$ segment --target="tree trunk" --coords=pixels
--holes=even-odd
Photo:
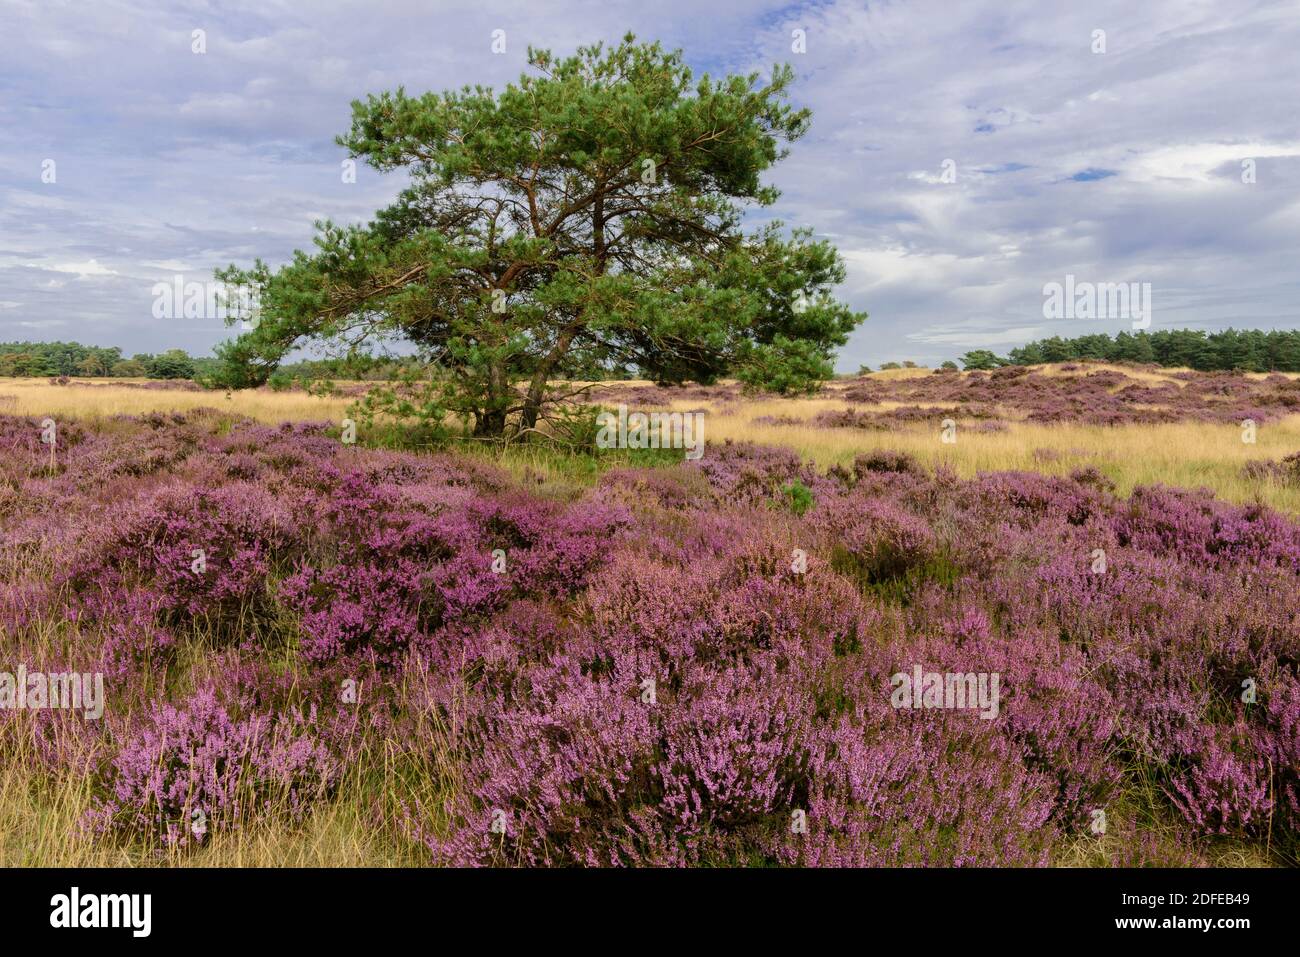
[[[521,414],[520,431],[535,428],[545,397],[545,389],[550,376],[558,362],[567,352],[580,328],[580,324],[576,322],[566,327],[561,332],[554,345],[539,365],[530,383]]]
[[[509,398],[505,373],[500,363],[494,361],[489,364],[488,373],[488,387],[485,408],[477,413],[473,433],[474,437],[498,438],[504,435],[506,424],[506,410]]]
[[[479,413],[476,417],[473,433],[474,437],[489,438],[499,438],[504,434],[506,419],[504,411],[499,409],[489,409]]]
[[[535,428],[545,396],[546,385],[553,370],[566,353],[583,324],[580,316],[562,330],[555,344],[539,366],[531,381],[521,415],[520,430]],[[605,273],[608,256],[605,233],[604,196],[603,187],[594,199],[592,214],[592,227],[597,276]]]

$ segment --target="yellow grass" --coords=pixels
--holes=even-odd
[[[668,404],[670,410],[706,409],[705,443],[733,440],[787,446],[823,468],[851,462],[855,455],[881,447],[907,451],[928,465],[947,464],[965,478],[982,471],[1031,470],[1058,476],[1091,464],[1107,474],[1126,495],[1136,486],[1159,483],[1185,487],[1209,487],[1225,500],[1240,503],[1259,501],[1291,514],[1300,514],[1300,489],[1244,479],[1240,471],[1248,460],[1277,459],[1300,449],[1300,414],[1258,426],[1256,444],[1243,443],[1237,426],[1191,422],[1113,427],[1010,422],[1007,432],[979,433],[959,422],[955,444],[942,443],[937,423],[900,426],[888,432],[758,424],[754,420],[768,415],[808,419],[823,411],[853,408],[878,411],[909,403],[851,404],[828,398],[770,398],[727,402],[687,399]],[[218,391],[145,390],[121,385],[56,386],[43,379],[0,379],[0,412],[39,416],[93,417],[210,407],[270,423],[292,420],[342,420],[352,399],[315,397],[300,391],[241,390],[230,393]],[[1168,374],[1090,364],[1081,373],[1111,368],[1141,381],[1174,381]],[[871,378],[912,378],[932,374],[926,369],[900,369],[874,373]],[[644,380],[613,384],[631,388],[652,384]],[[1059,367],[1034,367],[1045,374],[1061,375]]]
[[[301,391],[240,390],[230,393],[222,391],[194,391],[132,388],[121,383],[142,383],[142,379],[106,380],[74,380],[67,386],[51,384],[50,380],[27,378],[0,378],[0,413],[47,417],[105,417],[122,414],[135,415],[156,411],[188,411],[202,407],[214,408],[269,423],[291,420],[340,420],[351,399],[316,397]]]
[[[82,828],[85,815],[92,809],[91,774],[55,782],[41,772],[39,761],[10,759],[0,765],[0,867],[142,867],[154,866],[233,867],[262,866],[316,867],[360,867],[413,866],[428,862],[428,854],[410,842],[399,843],[393,839],[394,827],[377,828],[369,803],[359,787],[346,787],[331,800],[316,805],[300,825],[265,821],[234,831],[211,833],[202,846],[179,850],[95,840]]]
[[[1101,363],[1089,363],[1074,370],[1062,370],[1059,364],[1034,365],[1029,367],[1033,372],[1051,377],[1068,377],[1084,375],[1097,372],[1117,372],[1144,385],[1157,386],[1163,384],[1172,384],[1180,387],[1186,384],[1186,380],[1175,378],[1176,373],[1191,371],[1190,369],[1178,367],[1169,367],[1158,370],[1144,370]]]
[[[1142,384],[1157,385],[1167,383],[1182,386],[1187,385],[1187,380],[1176,378],[1177,374],[1194,372],[1190,367],[1165,367],[1158,369],[1143,369],[1100,362],[1087,362],[1086,364],[1072,363],[1078,367],[1070,371],[1063,369],[1061,364],[1048,364],[1032,365],[1025,367],[1036,373],[1048,376],[1079,376],[1103,371],[1119,373]],[[1246,378],[1259,381],[1278,374],[1294,379],[1300,377],[1300,373],[1264,373],[1248,372],[1239,374]]]
[[[705,416],[705,444],[734,440],[786,446],[822,467],[850,463],[856,454],[882,448],[906,451],[928,465],[946,464],[965,478],[982,471],[1027,470],[1063,476],[1080,467],[1094,466],[1114,480],[1120,493],[1129,494],[1136,485],[1162,484],[1194,488],[1206,485],[1224,499],[1238,503],[1261,501],[1283,511],[1300,514],[1300,489],[1245,479],[1240,472],[1248,460],[1277,459],[1300,449],[1300,414],[1258,426],[1255,444],[1243,443],[1240,427],[1196,422],[1118,427],[1011,422],[1005,432],[979,433],[960,421],[952,445],[942,442],[938,423],[900,426],[889,431],[758,424],[752,420],[766,416],[810,418],[821,411],[851,408],[877,410],[898,405],[892,402],[869,406],[825,399],[778,399],[744,402],[730,412],[726,407]],[[682,401],[673,404],[673,410],[699,409],[701,402]]]
[[[926,368],[901,368],[882,370],[872,373],[872,378],[886,380],[921,378],[933,374],[933,370]]]
[[[416,866],[429,863],[429,851],[402,827],[402,805],[416,800],[433,805],[441,795],[442,782],[448,779],[448,756],[436,746],[410,753],[395,743],[356,739],[357,759],[346,768],[335,792],[312,805],[310,813],[297,823],[287,814],[272,814],[237,829],[208,831],[201,846],[171,847],[144,837],[131,841],[101,839],[86,825],[96,806],[93,769],[53,776],[33,743],[38,740],[55,741],[62,732],[56,723],[38,728],[32,712],[18,712],[7,719],[21,724],[19,730],[9,729],[0,769],[0,867],[300,866],[305,867],[362,867]],[[223,674],[207,643],[198,635],[178,644],[171,689],[184,691],[217,680]],[[39,622],[27,651],[32,660],[57,660],[66,644],[76,642],[75,632],[64,634],[68,623],[52,617]],[[405,677],[408,698],[420,693],[421,673],[412,668]],[[437,741],[436,728],[421,735],[423,741]],[[0,623],[0,649],[8,637]],[[31,567],[31,578],[41,574],[41,568]],[[130,721],[129,705],[120,718]]]

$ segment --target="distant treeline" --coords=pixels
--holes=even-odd
[[[1256,372],[1300,372],[1300,331],[1228,330],[1210,333],[1188,330],[1121,332],[1113,337],[1100,333],[1068,339],[1057,337],[1033,342],[1011,350],[1006,360],[997,360],[999,364],[1023,365],[1092,359],[1156,364],[1167,367],[1183,366],[1202,371],[1237,370]]]
[[[195,357],[180,349],[172,349],[158,354],[138,353],[126,358],[121,348],[88,346],[75,342],[0,342],[0,377],[143,377],[161,379],[201,379],[217,371],[222,362],[214,357]],[[276,373],[282,380],[332,378],[388,378],[398,366],[393,360],[358,355],[348,360],[336,359],[308,361],[282,366]]]
[[[118,347],[105,348],[85,345],[74,342],[0,342],[0,377],[47,377],[70,376],[93,377],[145,377],[161,379],[190,379],[201,373],[206,366],[215,363],[216,359],[198,359],[190,357],[184,350],[174,349],[158,354],[139,353],[127,358]]]
[[[205,383],[210,378],[219,384],[221,360],[211,357],[195,357],[178,348],[157,354],[139,353],[126,358],[121,348],[88,346],[75,342],[24,342],[0,342],[0,377],[143,377],[161,379],[194,379]],[[305,360],[280,366],[272,376],[271,386],[282,388],[301,382],[336,379],[369,380],[389,380],[410,363],[411,359],[356,354],[349,357]]]
[[[192,379],[209,386],[222,384],[222,361],[211,356],[194,357],[179,348],[157,354],[139,353],[127,358],[119,347],[86,346],[76,342],[0,342],[0,377],[143,377],[161,379]],[[314,381],[339,379],[376,381],[392,379],[415,360],[410,357],[373,356],[361,353],[341,358],[310,359],[281,365],[271,376],[270,385],[274,388],[288,388],[296,382],[305,385]],[[593,368],[578,370],[584,378],[595,380],[632,377],[633,372],[623,368]]]
[[[1300,372],[1300,330],[1268,331],[1231,329],[1220,332],[1185,330],[1087,335],[1074,338],[1051,337],[1012,349],[1005,358],[986,350],[974,350],[961,357],[966,369],[987,369],[1005,365],[1026,365],[1094,359],[1115,362],[1152,363],[1166,367],[1188,367],[1202,371]],[[219,379],[220,360],[210,357],[192,357],[179,348],[156,354],[138,353],[126,358],[120,348],[87,346],[74,342],[0,342],[0,377],[144,377],[160,379]],[[412,359],[356,355],[346,358],[307,360],[281,366],[273,375],[271,385],[282,388],[296,381],[330,379],[390,380]],[[635,370],[590,368],[573,377],[594,380],[629,378],[637,374]],[[885,363],[881,368],[897,367],[898,363]]]

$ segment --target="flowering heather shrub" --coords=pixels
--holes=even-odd
[[[740,399],[744,389],[738,384],[715,385],[711,386],[689,385],[642,386],[632,387],[615,383],[607,386],[598,386],[587,394],[590,400],[597,403],[616,404],[621,402],[646,408],[665,408],[671,403],[688,400],[733,401]]]
[[[159,622],[165,617],[165,599],[147,588],[118,592],[114,597],[115,603],[92,607],[88,616],[97,616],[103,630],[100,664],[105,673],[124,681],[129,680],[137,669],[142,670],[164,663],[164,657],[175,645],[175,635]]]
[[[475,458],[344,447],[323,423],[273,428],[204,414],[68,425],[53,473],[35,420],[0,416],[0,636],[16,661],[37,661],[54,644],[71,667],[105,670],[109,706],[102,723],[0,712],[0,743],[32,745],[50,774],[90,778],[99,803],[87,823],[107,839],[193,845],[195,809],[215,831],[307,815],[351,772],[377,776],[406,761],[436,764],[441,790],[407,800],[409,833],[440,863],[612,866],[645,864],[982,865],[1051,863],[1066,845],[1087,839],[1090,812],[1112,806],[1138,784],[1185,833],[1187,863],[1208,838],[1224,833],[1286,855],[1300,847],[1300,524],[1258,506],[1231,506],[1204,493],[1149,486],[1122,500],[1101,472],[983,474],[970,481],[883,449],[822,475],[790,451],[729,442],[678,466],[608,471],[591,490],[559,502]],[[1068,396],[1069,379],[1022,372],[885,381],[866,388],[930,390],[912,401],[988,409],[1019,397],[1044,410]],[[892,707],[891,676],[913,670],[999,675],[998,714]],[[1255,395],[1256,381],[1223,376],[1191,394],[1187,414],[1210,414]],[[1072,384],[1122,406],[1114,377],[1091,375]],[[1133,864],[1168,860],[1139,833],[1122,851]],[[812,495],[806,512],[782,504],[795,484]],[[339,699],[347,680],[365,685],[359,703]],[[200,673],[178,682],[175,664],[199,659]]]
[[[719,502],[752,505],[766,503],[778,497],[782,488],[797,480],[816,493],[830,486],[826,478],[801,461],[798,455],[789,449],[761,446],[729,440],[721,446],[713,445],[706,456],[684,466],[697,469],[705,476]]]
[[[1045,851],[1056,832],[1047,819],[1052,802],[1040,790],[1036,776],[1013,760],[1007,741],[977,726],[944,715],[934,720],[893,721],[874,729],[856,714],[828,730],[814,746],[809,762],[808,834],[798,836],[788,827],[771,833],[763,849],[774,862],[806,866],[1009,866],[1045,863]]]
[[[219,614],[223,608],[248,601],[264,590],[271,557],[285,547],[292,516],[285,505],[257,485],[238,481],[211,490],[184,483],[166,483],[131,504],[87,538],[88,549],[73,558],[68,584],[94,607],[98,596],[148,581],[166,609],[193,616],[205,612]],[[201,558],[201,571],[194,565]]]
[[[419,610],[424,589],[430,585],[429,575],[419,563],[408,559],[376,565],[347,564],[321,570],[305,568],[283,582],[278,596],[288,609],[300,615],[300,646],[303,657],[310,662],[324,662],[347,654],[368,653],[386,662],[401,655],[425,633]]]
[[[279,595],[289,609],[301,615],[301,647],[307,659],[320,662],[361,651],[393,664],[413,647],[427,644],[437,627],[497,612],[524,587],[537,594],[560,598],[577,590],[616,530],[626,522],[625,512],[613,506],[566,512],[551,504],[522,500],[464,500],[461,512],[445,508],[431,513],[415,508],[391,487],[366,485],[353,475],[343,483],[348,507],[330,512],[338,539],[338,564],[323,568],[306,563],[283,583]],[[494,551],[504,552],[506,567],[500,574],[491,571]]]
[[[203,387],[190,380],[184,379],[150,380],[145,382],[133,382],[117,380],[109,382],[94,382],[79,380],[71,380],[65,377],[49,380],[54,384],[83,389],[135,389],[149,391],[204,391]]]
[[[877,413],[876,420],[887,426],[899,423],[922,422],[937,422],[949,417],[960,415],[975,417],[976,414],[984,411],[984,407],[980,405],[963,407],[938,407],[900,406]]]
[[[1253,481],[1272,481],[1288,485],[1300,485],[1300,451],[1284,456],[1280,461],[1264,460],[1256,460],[1246,463],[1242,470],[1243,476]]]
[[[600,478],[599,486],[603,493],[619,490],[623,493],[623,500],[633,502],[649,502],[665,508],[681,509],[699,502],[703,498],[712,497],[712,491],[706,478],[698,470],[666,469],[611,469]]]
[[[888,428],[887,424],[876,415],[851,409],[845,410],[827,410],[816,414],[810,421],[812,425],[821,428],[851,428],[883,431]]]
[[[886,429],[907,421],[928,421],[927,411],[936,417],[992,419],[1001,415],[1037,423],[1078,423],[1096,425],[1117,425],[1187,421],[1201,421],[1235,425],[1248,418],[1262,424],[1300,408],[1300,390],[1287,378],[1256,380],[1230,373],[1170,374],[1186,383],[1181,386],[1166,382],[1152,386],[1111,370],[1088,372],[1086,365],[1058,365],[1054,376],[1017,365],[986,372],[888,379],[868,378],[829,394],[852,403],[909,403],[901,408],[882,412],[826,411],[813,418],[813,423],[825,427]],[[929,409],[917,406],[920,402],[934,405]]]
[[[169,846],[201,841],[208,830],[224,830],[273,806],[296,818],[335,782],[338,771],[328,752],[306,730],[316,716],[255,714],[242,718],[233,717],[211,689],[200,690],[179,708],[166,704],[156,707],[111,761],[111,797],[95,810],[91,822],[100,829],[157,834]]]
[[[904,473],[921,474],[923,470],[915,458],[907,453],[886,449],[881,449],[857,455],[852,464],[852,475],[859,480],[868,472]]]
[[[1265,759],[1252,753],[1243,727],[1226,728],[1210,727],[1206,738],[1188,759],[1190,766],[1186,773],[1173,779],[1171,800],[1197,830],[1223,834],[1265,825],[1274,804],[1268,793],[1268,778]]]
[[[892,503],[873,498],[855,496],[838,499],[821,510],[815,527],[833,541],[837,541],[844,557],[839,566],[869,585],[903,577],[910,570],[920,568],[937,555],[938,545],[934,532],[925,521]]]
[[[1264,705],[1267,713],[1266,719],[1255,726],[1254,733],[1257,744],[1257,753],[1262,755],[1276,771],[1279,784],[1274,798],[1281,813],[1280,817],[1293,831],[1300,830],[1300,680],[1293,674],[1277,673]]]
[[[829,410],[818,413],[810,421],[814,426],[826,428],[850,428],[879,431],[888,431],[905,424],[930,423],[937,427],[946,419],[971,419],[978,420],[966,426],[977,432],[997,432],[1006,430],[1006,424],[996,420],[996,411],[981,402],[962,406],[942,407],[903,406],[876,412],[864,412],[851,409],[843,410]]]
[[[450,840],[429,842],[438,854],[458,863],[674,863],[719,859],[740,852],[726,832],[758,833],[781,816],[800,777],[800,741],[810,717],[805,679],[842,651],[859,644],[857,616],[847,612],[810,630],[809,623],[829,609],[824,587],[808,596],[793,578],[763,584],[731,575],[724,562],[704,570],[700,583],[715,604],[711,615],[704,607],[653,605],[680,570],[629,558],[609,568],[591,590],[587,614],[594,628],[533,663],[522,662],[506,684],[498,671],[489,683],[490,704],[470,720],[463,745],[466,765],[479,782],[472,797],[451,810],[461,826]],[[509,814],[505,837],[495,840],[485,824],[493,808]],[[850,610],[861,603],[851,588],[836,595]],[[645,701],[646,680],[654,681],[654,702]]]
[[[457,863],[496,862],[512,864],[614,864],[617,842],[634,842],[636,812],[626,789],[650,760],[649,712],[641,707],[634,691],[586,674],[576,660],[565,656],[520,675],[509,693],[484,689],[487,704],[479,704],[460,743],[465,775],[474,783],[472,796],[452,809],[456,826],[447,840],[429,839],[436,856]],[[502,831],[494,832],[491,826],[500,814]]]
[[[1115,482],[1092,465],[1074,470],[1070,473],[1071,480],[1081,485],[1092,487],[1104,492],[1115,492]]]
[[[1275,563],[1291,569],[1300,568],[1300,526],[1260,506],[1235,507],[1216,501],[1209,492],[1192,492],[1157,486],[1135,490],[1129,509],[1117,517],[1113,525],[1120,542],[1157,554],[1173,553],[1186,560],[1222,567],[1245,561],[1252,563]]]
[[[889,387],[882,382],[868,380],[857,382],[840,391],[839,396],[847,401],[871,404],[889,400],[892,396]]]

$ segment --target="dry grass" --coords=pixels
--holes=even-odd
[[[979,433],[959,426],[955,444],[941,443],[937,426],[906,425],[887,432],[754,423],[763,416],[784,416],[809,420],[819,412],[852,408],[862,411],[879,411],[910,403],[848,404],[836,399],[777,398],[711,403],[694,398],[669,404],[672,410],[710,409],[705,421],[705,442],[742,441],[788,446],[823,468],[851,462],[856,454],[884,447],[906,451],[929,465],[947,464],[965,478],[982,471],[1027,470],[1065,476],[1078,467],[1093,466],[1107,474],[1126,495],[1136,486],[1159,483],[1192,488],[1204,486],[1235,504],[1259,501],[1291,514],[1300,514],[1300,488],[1244,479],[1241,468],[1250,460],[1277,459],[1300,449],[1300,414],[1258,427],[1256,444],[1243,444],[1238,427],[1194,422],[1114,427],[1010,422],[1007,432]],[[0,411],[42,417],[95,417],[211,407],[271,424],[289,420],[342,420],[352,400],[316,397],[300,391],[241,390],[232,393],[137,389],[122,385],[55,386],[42,379],[0,379]],[[1086,371],[1114,370],[1144,382],[1177,381],[1169,373],[1089,364]],[[930,375],[929,369],[900,369],[874,373],[872,379],[904,379]],[[1062,374],[1057,367],[1033,367],[1044,374]],[[636,380],[618,384],[630,388],[652,383]]]
[[[159,866],[228,867],[271,866],[324,867],[402,867],[429,864],[430,854],[403,826],[403,804],[438,805],[454,773],[446,753],[434,746],[414,755],[395,741],[363,737],[334,792],[314,804],[301,823],[264,795],[246,802],[271,811],[237,829],[209,832],[201,845],[175,848],[141,835],[131,842],[99,837],[86,824],[96,807],[96,768],[89,766],[55,776],[33,743],[42,737],[52,742],[65,732],[57,722],[37,724],[31,712],[17,712],[6,717],[20,725],[6,729],[0,772],[0,867],[154,867]],[[168,687],[181,695],[223,676],[209,645],[197,631],[179,644]],[[59,660],[62,651],[79,643],[76,628],[55,617],[32,624],[23,656],[29,661]],[[421,693],[422,671],[408,669],[404,696],[411,699]],[[422,742],[438,742],[438,728],[423,725]],[[123,723],[132,721],[132,705],[118,703]],[[301,664],[290,656],[282,664],[290,671]],[[50,571],[28,566],[24,578]],[[0,649],[11,643],[0,624]],[[70,713],[69,722],[85,720]]]
[[[19,378],[0,378],[0,412],[41,417],[108,417],[116,415],[138,415],[155,411],[188,411],[205,406],[270,423],[292,420],[340,420],[352,400],[341,398],[322,398],[299,391],[274,392],[264,389],[231,392],[133,388],[129,383],[144,383],[142,379],[111,380],[111,384],[102,384],[104,380],[74,380],[67,386],[54,385],[47,379]]]
[[[1144,385],[1155,386],[1166,384],[1171,384],[1183,387],[1187,381],[1175,377],[1176,373],[1192,371],[1181,367],[1170,367],[1158,370],[1146,370],[1103,363],[1089,363],[1072,371],[1062,369],[1060,364],[1033,365],[1029,367],[1033,372],[1050,377],[1069,377],[1089,374],[1097,372],[1114,372],[1119,373]]]
[[[1188,380],[1177,378],[1178,374],[1195,372],[1189,367],[1165,367],[1157,369],[1145,369],[1136,367],[1089,361],[1085,364],[1075,363],[1061,363],[1032,365],[1025,367],[1036,373],[1051,377],[1066,377],[1086,375],[1098,372],[1111,372],[1118,373],[1145,385],[1173,384],[1182,387]],[[1300,373],[1251,373],[1239,373],[1246,378],[1261,381],[1272,375],[1280,374],[1292,379],[1300,378]],[[1073,370],[1064,369],[1064,365],[1075,365]],[[876,373],[873,378],[884,374]]]
[[[181,851],[94,839],[81,824],[93,804],[89,775],[52,784],[32,755],[8,755],[0,770],[0,867],[125,867],[176,866],[252,867],[265,866],[310,867],[369,867],[414,866],[428,862],[428,853],[412,843],[395,840],[396,826],[377,827],[367,789],[357,782],[348,782],[332,800],[317,805],[301,825],[264,821],[236,831],[211,833],[202,846]]]
[[[848,409],[881,410],[898,404],[850,405],[835,399],[777,399],[746,402],[731,411],[725,407],[705,417],[705,442],[743,441],[786,446],[823,467],[848,463],[859,453],[885,447],[905,451],[930,466],[945,464],[967,478],[982,471],[1027,470],[1062,476],[1082,466],[1095,466],[1115,481],[1120,494],[1129,494],[1136,485],[1162,484],[1186,487],[1209,487],[1226,500],[1241,503],[1259,501],[1292,514],[1300,513],[1300,489],[1267,482],[1246,480],[1241,473],[1246,461],[1277,458],[1300,449],[1300,414],[1258,427],[1256,444],[1244,444],[1237,426],[1191,422],[1113,427],[1070,424],[1009,423],[1006,432],[981,433],[958,426],[955,443],[943,444],[937,425],[906,425],[884,432],[846,428],[821,428],[811,425],[769,425],[753,421],[766,415],[810,419],[821,411]],[[701,407],[698,400],[674,403],[676,411]]]
[[[932,374],[933,370],[926,368],[900,368],[880,370],[871,374],[873,379],[893,380],[900,379],[922,378]]]

